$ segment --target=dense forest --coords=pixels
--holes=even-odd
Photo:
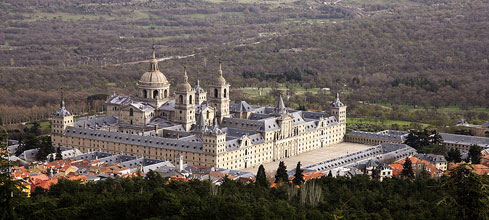
[[[187,65],[191,81],[201,79],[203,85],[208,84],[216,71],[218,58],[222,60],[225,75],[234,88],[245,86],[273,86],[277,83],[298,84],[304,88],[325,87],[344,92],[350,102],[362,101],[438,108],[451,105],[488,107],[489,99],[488,79],[489,3],[485,0],[435,0],[368,1],[352,0],[329,4],[317,1],[209,1],[189,0],[183,1],[67,0],[30,0],[22,1],[9,0],[0,2],[0,33],[0,118],[6,122],[21,118],[43,118],[57,106],[60,88],[65,88],[69,106],[74,112],[83,112],[91,109],[85,99],[93,94],[131,93],[139,76],[147,69],[147,65],[138,62],[150,57],[152,44],[156,44],[158,58],[173,57],[160,62],[160,68],[175,86],[183,66]]]
[[[207,181],[169,182],[152,171],[145,177],[107,179],[99,182],[82,184],[62,179],[47,192],[38,187],[29,199],[17,193],[10,200],[2,191],[2,199],[5,206],[1,207],[5,217],[9,218],[9,208],[14,208],[13,214],[20,219],[377,219],[381,220],[397,219],[488,219],[488,203],[487,176],[479,176],[462,166],[453,172],[450,177],[437,180],[421,178],[412,180],[408,179],[386,179],[382,182],[370,180],[368,176],[361,175],[350,178],[342,177],[325,177],[321,179],[308,181],[299,188],[292,184],[283,184],[277,188],[270,188],[253,183],[246,185],[226,178],[219,187]]]

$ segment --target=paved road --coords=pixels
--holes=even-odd
[[[288,170],[294,169],[299,161],[301,162],[302,166],[306,166],[311,164],[329,159],[338,157],[345,154],[361,150],[372,147],[372,146],[354,143],[347,143],[345,142],[318,149],[313,151],[307,152],[300,155],[288,158],[284,160]],[[263,164],[265,168],[267,174],[274,175],[280,161],[276,161]],[[255,173],[257,172],[259,166],[242,169],[244,171]]]

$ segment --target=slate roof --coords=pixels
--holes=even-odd
[[[85,126],[88,128],[94,128],[95,126],[100,128],[101,127],[114,125],[118,123],[118,117],[114,116],[113,116],[94,115],[96,116],[92,116],[80,117],[75,123],[75,127],[79,127],[83,128]]]
[[[186,141],[175,139],[165,138],[159,137],[143,136],[131,134],[111,132],[100,130],[87,129],[71,127],[68,127],[65,133],[66,136],[81,137],[88,139],[92,139],[111,142],[129,144],[143,146],[159,147],[160,148],[176,150],[194,152],[199,152],[203,153],[202,147],[202,143]]]
[[[489,121],[481,125],[483,128],[489,128]]]
[[[434,163],[438,163],[447,162],[447,161],[444,156],[440,155],[430,154],[415,154],[414,156],[420,159],[429,161]]]
[[[132,102],[131,97],[127,96],[112,95],[105,103],[107,104],[116,105],[120,105],[124,106],[128,105]]]
[[[170,101],[168,102],[167,102],[159,107],[159,110],[174,111],[175,109],[175,101]]]
[[[230,104],[230,112],[249,112],[255,109],[245,101],[241,101],[240,103],[234,104]]]
[[[444,141],[444,142],[449,143],[465,145],[469,145],[476,144],[483,148],[489,148],[489,138],[485,137],[481,137],[464,135],[460,135],[444,133],[440,133]]]
[[[154,107],[146,103],[140,102],[134,102],[129,105],[141,111],[145,112],[150,111],[154,111],[155,109]]]
[[[55,113],[56,116],[70,116],[71,114],[63,105],[62,107],[58,109]]]

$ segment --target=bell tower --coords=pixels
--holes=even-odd
[[[175,116],[174,121],[178,123],[182,124],[186,131],[189,131],[192,125],[195,124],[195,90],[193,90],[188,82],[188,78],[186,68],[185,66],[184,71],[184,81],[178,85],[175,94]]]
[[[345,125],[346,125],[346,112],[347,106],[341,102],[339,97],[339,93],[337,93],[336,96],[335,100],[330,104],[331,115],[336,117],[336,118],[340,124]]]
[[[63,136],[64,132],[68,126],[74,126],[74,120],[73,115],[65,108],[64,95],[62,90],[61,92],[61,96],[60,107],[54,114],[51,121],[51,134],[52,132],[51,139],[54,147],[55,146],[62,146],[63,144]]]
[[[230,85],[226,81],[223,76],[222,67],[221,62],[219,62],[219,67],[218,76],[216,80],[212,84],[210,87],[210,96],[208,97],[210,105],[215,108],[216,112],[216,117],[220,123],[224,117],[228,117],[230,113],[229,112],[229,103],[230,105],[229,91]]]

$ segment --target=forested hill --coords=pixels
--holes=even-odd
[[[328,87],[334,90],[345,89],[351,91],[347,100],[386,101],[391,103],[433,106],[458,105],[488,105],[489,101],[489,28],[489,5],[487,0],[377,0],[373,1],[347,0],[332,4],[312,0],[289,1],[227,1],[213,0],[205,1],[189,0],[185,1],[73,0],[7,0],[0,2],[0,71],[0,109],[4,117],[31,111],[42,113],[50,111],[56,103],[60,86],[65,88],[71,105],[92,94],[117,92],[130,93],[139,77],[148,67],[144,64],[123,64],[150,58],[152,42],[156,44],[158,57],[195,55],[184,59],[172,59],[160,62],[160,67],[174,86],[185,64],[188,70],[192,82],[199,78],[206,84],[217,69],[217,59],[222,58],[225,75],[234,87],[251,86],[264,82],[300,82],[305,87]]]

